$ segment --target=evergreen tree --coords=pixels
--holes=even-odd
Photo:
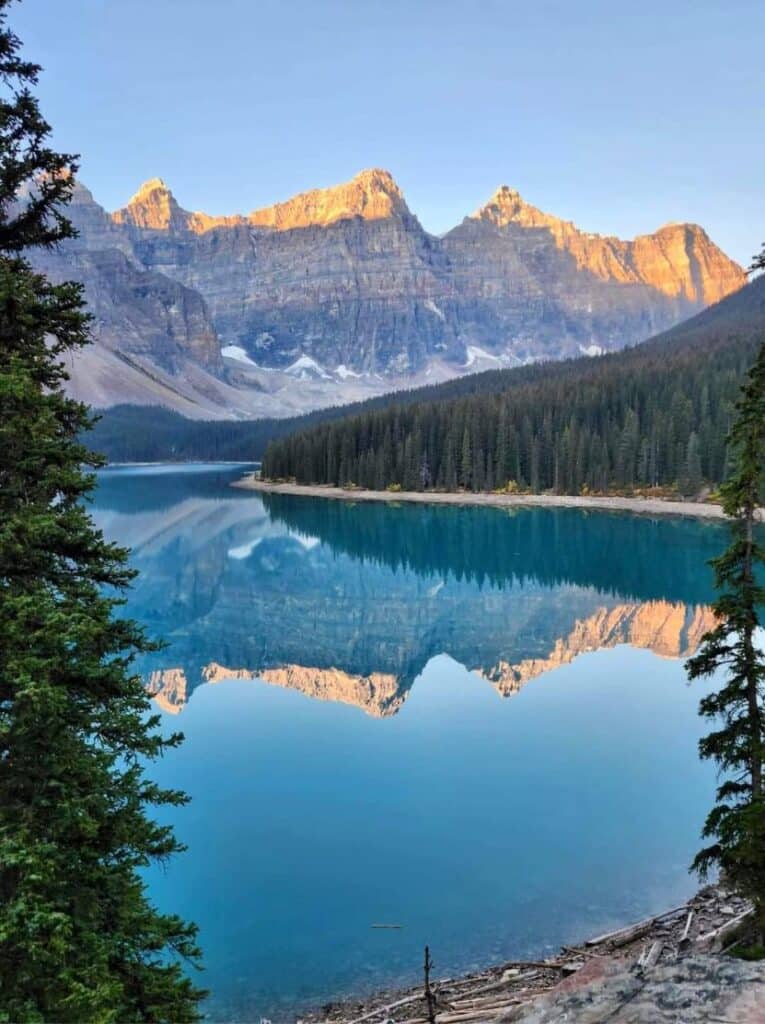
[[[699,493],[703,484],[699,443],[697,433],[691,432],[687,447],[685,465],[685,474],[683,486],[684,493],[690,497],[696,497]]]
[[[461,485],[467,489],[472,486],[473,469],[472,450],[470,432],[467,424],[464,429],[461,453]]]
[[[34,1022],[193,1021],[202,995],[183,974],[181,960],[198,960],[194,927],[173,916],[158,913],[147,898],[140,870],[180,849],[171,829],[151,820],[151,807],[184,803],[183,794],[158,788],[144,775],[144,765],[181,740],[179,736],[161,739],[140,677],[131,672],[132,657],[151,647],[138,626],[115,615],[121,592],[132,578],[126,551],[103,540],[83,506],[95,479],[86,469],[101,463],[77,438],[92,423],[87,407],[64,396],[62,357],[88,342],[89,322],[77,284],[52,285],[32,270],[23,255],[30,246],[52,246],[74,233],[62,209],[71,194],[75,166],[71,156],[55,153],[47,144],[49,129],[30,90],[40,69],[19,57],[20,43],[7,26],[8,0],[0,0],[0,400],[3,413],[0,423],[0,1020]]]
[[[731,520],[731,545],[714,563],[716,585],[719,595],[713,607],[719,622],[715,629],[706,635],[699,653],[687,663],[690,678],[705,677],[722,668],[726,676],[721,688],[702,699],[699,712],[719,726],[700,742],[700,755],[716,761],[724,777],[717,791],[717,802],[705,822],[704,836],[713,841],[698,854],[692,866],[704,873],[713,865],[719,866],[736,887],[755,902],[760,933],[765,937],[765,791],[763,787],[763,762],[765,758],[765,655],[756,647],[756,633],[760,626],[759,612],[765,605],[765,590],[757,574],[765,563],[765,550],[757,541],[755,526],[763,495],[765,468],[765,343],[743,389],[729,441],[732,465],[731,476],[721,489],[724,510]]]
[[[577,494],[583,486],[595,491],[650,486],[696,494],[704,481],[716,486],[727,477],[725,442],[739,386],[756,356],[765,320],[762,310],[765,282],[764,276],[721,305],[732,311],[718,322],[714,318],[669,341],[658,339],[612,355],[484,373],[435,386],[368,400],[357,413],[328,424],[312,416],[277,426],[243,425],[254,437],[249,450],[243,433],[239,457],[259,454],[265,429],[275,432],[263,458],[264,476],[294,478],[300,483],[337,483],[337,455],[329,453],[347,439],[351,453],[384,450],[382,484],[401,483],[406,467],[406,442],[411,437],[409,479],[415,487],[422,450],[427,452],[434,487],[477,491],[513,482],[538,492],[551,489]],[[185,450],[205,453],[191,437],[203,427],[205,436],[214,439],[219,425],[188,426]]]
[[[749,268],[749,273],[752,274],[765,271],[765,242],[763,245],[761,252],[753,258],[753,261]]]

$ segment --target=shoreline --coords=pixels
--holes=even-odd
[[[692,994],[697,1008],[703,1010],[708,991],[700,975],[716,971],[714,965],[751,920],[752,906],[717,883],[704,887],[684,903],[644,919],[560,948],[560,953],[538,960],[522,959],[505,961],[481,970],[432,979],[437,1024],[500,1024],[534,1014],[535,1007],[564,998],[586,987],[592,994],[586,1003],[590,1006],[609,994],[596,991],[613,979],[628,1004],[633,997],[627,990],[631,981],[642,987],[654,972],[681,970],[686,958],[692,958],[691,978],[686,980],[686,998]],[[298,1016],[299,1024],[428,1024],[428,1012],[422,984],[399,988],[393,987],[362,997],[345,997]],[[733,972],[741,961],[726,959]],[[568,1015],[555,1016],[551,1020],[577,1019]],[[666,1021],[658,1012],[650,1021]],[[608,1014],[587,1020],[611,1020]]]
[[[146,461],[109,461],[103,466],[99,468],[98,472],[111,469],[124,468],[180,467],[199,465],[232,466],[244,466],[259,465],[259,460],[203,460],[195,458],[186,460],[170,461],[166,460]]]
[[[576,508],[590,510],[628,512],[632,514],[682,516],[721,521],[727,519],[721,507],[715,504],[652,498],[634,498],[614,496],[598,496],[531,494],[526,495],[462,492],[398,492],[345,489],[328,485],[304,485],[288,483],[272,483],[260,480],[251,475],[231,483],[234,487],[262,492],[350,501],[404,502],[425,504],[509,508],[537,507],[558,508]]]

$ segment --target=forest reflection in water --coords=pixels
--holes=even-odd
[[[226,486],[242,469],[199,467],[197,472],[119,472],[103,477],[96,510],[99,518],[133,546],[133,562],[142,571],[129,610],[170,643],[170,649],[141,665],[157,701],[166,711],[179,712],[200,684],[255,678],[317,698],[353,704],[378,717],[396,714],[428,659],[444,652],[489,682],[502,697],[586,652],[627,644],[670,658],[688,658],[712,624],[709,562],[724,540],[720,525],[689,520],[534,508],[515,510],[344,503],[277,495],[249,496]]]
[[[229,487],[243,468],[200,467],[117,469],[101,474],[93,513],[108,536],[132,547],[132,563],[140,570],[126,610],[168,645],[141,664],[168,732],[180,725],[187,740],[152,768],[159,783],[188,791],[192,802],[169,816],[190,851],[147,878],[158,905],[200,923],[211,1020],[293,1019],[298,1007],[415,979],[425,941],[437,951],[440,971],[460,971],[515,956],[538,956],[566,942],[679,903],[695,885],[687,870],[715,781],[696,756],[700,688],[687,686],[682,662],[710,623],[711,573],[706,564],[725,540],[719,524],[563,510],[402,507],[252,495]],[[403,924],[395,933],[369,929],[380,920]]]

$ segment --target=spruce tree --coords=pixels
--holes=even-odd
[[[706,677],[721,669],[725,674],[721,687],[701,700],[700,713],[714,722],[716,728],[700,741],[700,757],[715,760],[723,778],[717,790],[717,802],[706,819],[703,835],[713,841],[696,855],[693,867],[704,875],[711,866],[719,866],[737,889],[754,901],[760,934],[765,936],[765,791],[763,787],[763,763],[765,759],[765,654],[756,646],[761,611],[765,604],[765,587],[761,584],[765,552],[757,537],[758,508],[763,504],[763,481],[765,474],[765,347],[764,343],[738,402],[729,441],[732,470],[729,479],[721,488],[723,507],[731,522],[731,544],[713,563],[718,597],[713,607],[719,624],[705,636],[699,652],[688,663],[689,678]]]
[[[181,738],[162,738],[140,678],[130,669],[133,656],[151,647],[139,626],[118,615],[122,592],[132,578],[125,550],[105,541],[83,506],[95,482],[92,470],[102,462],[77,439],[92,421],[86,406],[65,397],[63,357],[89,342],[89,321],[78,284],[53,285],[32,270],[25,256],[32,246],[53,246],[74,234],[64,210],[72,190],[75,161],[48,146],[49,129],[29,88],[36,83],[39,67],[21,59],[19,41],[6,25],[9,0],[0,0],[0,479],[0,1021],[119,1022],[196,1021],[202,994],[183,973],[182,962],[199,960],[194,927],[174,916],[158,913],[148,899],[140,871],[181,849],[171,829],[152,820],[152,807],[184,803],[184,795],[159,788],[144,774],[144,766]]]
[[[464,430],[462,441],[461,458],[461,484],[466,489],[471,488],[473,477],[473,463],[470,430],[466,423]]]
[[[686,452],[685,469],[682,489],[685,495],[693,498],[697,497],[703,484],[699,443],[697,434],[692,432],[689,439]]]
[[[749,273],[757,273],[765,271],[765,242],[763,245],[761,252],[754,257],[752,263],[749,268]]]

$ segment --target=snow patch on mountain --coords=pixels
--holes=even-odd
[[[284,372],[301,380],[320,378],[329,380],[331,377],[318,362],[306,355],[302,355],[283,371]]]
[[[248,542],[228,550],[228,557],[237,560],[244,560],[248,558],[264,538],[258,537]]]
[[[295,531],[290,531],[289,536],[298,542],[302,546],[304,550],[309,551],[321,544],[321,540],[316,537]]]
[[[257,364],[253,361],[242,347],[235,345],[228,345],[221,348],[221,355],[225,358],[231,359],[257,367]]]
[[[349,368],[344,364],[341,364],[336,367],[335,372],[338,377],[343,380],[350,378],[360,379],[363,375],[355,372]]]
[[[502,358],[494,355],[477,346],[472,346],[468,345],[466,349],[467,359],[463,365],[465,368],[473,366],[479,360],[487,361],[501,365],[505,362]]]
[[[438,317],[441,321],[445,321],[446,318],[443,312],[432,299],[429,298],[424,301],[424,307]]]

